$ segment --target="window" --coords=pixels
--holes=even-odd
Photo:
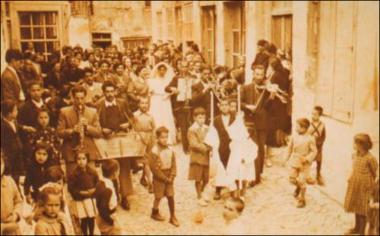
[[[124,37],[120,39],[123,41],[124,48],[127,49],[132,49],[136,47],[141,45],[145,47],[149,47],[148,46],[151,40],[150,41],[150,37]]]
[[[175,10],[175,23],[176,43],[178,44],[182,42],[182,23],[183,25],[182,16],[182,8],[180,7],[176,7]]]
[[[105,48],[111,45],[112,43],[111,33],[102,33],[96,32],[98,33],[92,33],[92,42],[94,46]]]
[[[167,36],[169,40],[173,40],[174,38],[174,13],[173,8],[167,8],[166,10],[167,24],[168,30],[168,34]]]
[[[192,3],[191,3],[183,6],[183,26],[184,32],[183,30],[184,35],[183,35],[185,40],[188,41],[194,40],[193,39],[193,10],[192,12],[193,7]]]
[[[160,11],[156,13],[157,17],[157,30],[158,34],[157,35],[159,40],[162,40],[163,33],[162,30],[163,32],[162,25],[162,12]]]
[[[35,51],[43,54],[47,61],[52,52],[60,49],[57,25],[57,12],[19,12],[20,28],[20,33],[21,49],[24,50],[27,48],[28,43],[33,43]]]
[[[207,7],[202,7],[202,40],[202,52],[205,57],[206,62],[211,65],[214,65],[215,61],[215,39],[216,17],[216,13],[215,6],[209,6]]]
[[[93,9],[92,6],[92,2],[90,1],[70,1],[71,8],[71,12],[73,16],[87,16],[91,15]]]

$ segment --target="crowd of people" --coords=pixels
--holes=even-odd
[[[62,50],[54,52],[45,60],[44,55],[35,51],[31,43],[23,53],[16,49],[8,49],[6,53],[7,66],[1,77],[1,234],[21,234],[18,222],[23,219],[34,225],[35,233],[49,235],[68,235],[73,233],[72,219],[76,219],[82,234],[93,235],[96,224],[102,235],[121,234],[116,208],[120,204],[125,210],[129,210],[128,196],[133,192],[131,174],[142,170],[140,183],[146,187],[148,193],[154,194],[151,218],[157,221],[165,221],[159,210],[161,198],[167,197],[171,224],[178,227],[180,223],[175,213],[174,182],[177,174],[175,145],[180,143],[184,153],[190,156],[188,179],[195,182],[195,195],[200,206],[206,207],[211,200],[204,192],[209,184],[211,168],[216,167],[214,201],[220,200],[224,188],[231,196],[225,203],[224,216],[228,224],[233,224],[244,210],[246,189],[260,184],[264,169],[272,166],[266,151],[267,147],[289,146],[287,159],[291,159],[289,181],[296,186],[294,194],[298,207],[305,207],[306,184],[316,182],[323,187],[324,183],[321,173],[323,146],[326,136],[326,129],[320,118],[323,114],[323,108],[319,106],[314,107],[311,119],[301,118],[297,120],[295,132],[291,132],[292,77],[291,54],[278,49],[266,40],[259,40],[257,44],[257,54],[251,66],[253,75],[252,82],[246,82],[245,59],[241,56],[233,69],[223,65],[209,66],[194,42],[176,47],[173,43],[150,44],[149,48],[140,46],[120,52],[116,46],[87,48],[64,46]],[[354,139],[353,172],[350,178],[346,196],[345,209],[356,214],[355,228],[348,233],[363,233],[369,218],[371,232],[378,232],[378,163],[370,152],[372,144],[368,134],[357,134]],[[145,145],[144,155],[138,159],[123,157],[115,159],[105,157],[98,150],[94,139],[107,139],[130,132],[136,133],[135,137]],[[24,200],[34,208],[29,216],[21,215],[20,206]],[[311,167],[314,160],[317,164],[316,177],[311,176]],[[67,210],[68,200],[75,206]],[[68,186],[68,195],[64,190]]]

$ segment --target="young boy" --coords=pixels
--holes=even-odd
[[[308,167],[312,162],[317,154],[317,149],[314,137],[307,133],[310,123],[306,118],[302,118],[297,120],[297,125],[296,132],[290,139],[288,147],[288,155],[286,159],[287,161],[292,156],[291,171],[289,178],[290,182],[296,186],[296,189],[294,193],[294,197],[296,197],[298,202],[297,205],[298,208],[303,208],[306,204],[305,198],[307,173]]]
[[[199,205],[203,206],[207,206],[207,199],[202,198],[202,194],[209,180],[209,176],[210,152],[212,148],[204,142],[208,131],[208,127],[205,123],[206,119],[206,111],[203,107],[198,107],[194,109],[193,114],[194,124],[188,129],[188,136],[190,155],[189,180],[195,180],[195,186]]]
[[[103,162],[101,167],[102,171],[103,178],[97,185],[95,194],[96,198],[96,203],[99,214],[97,217],[97,225],[102,235],[121,235],[121,229],[118,223],[116,216],[116,210],[118,202],[117,199],[117,181],[119,177],[119,164],[116,160],[110,159]]]
[[[326,132],[324,123],[320,120],[320,118],[323,114],[323,108],[319,106],[315,106],[312,112],[312,117],[310,126],[308,130],[309,134],[315,137],[317,149],[317,154],[315,160],[317,165],[316,169],[317,171],[316,178],[318,185],[324,186],[324,181],[321,175],[322,153],[323,145],[325,141],[326,137]],[[310,178],[310,173],[309,176]]]
[[[168,198],[168,202],[170,213],[170,223],[179,228],[179,223],[175,215],[174,196],[174,186],[173,182],[176,175],[176,159],[174,151],[168,146],[168,142],[169,130],[165,127],[160,127],[156,130],[157,144],[152,148],[151,157],[151,168],[153,175],[153,188],[155,197],[152,211],[151,218],[157,221],[165,221],[164,217],[160,215],[158,207],[159,207],[160,200],[164,197]]]
[[[139,110],[133,114],[134,118],[134,128],[141,138],[145,146],[146,144],[145,155],[141,160],[142,164],[144,165],[143,174],[141,181],[147,183],[149,193],[153,192],[151,172],[149,167],[149,163],[147,154],[151,151],[154,141],[154,135],[155,125],[153,117],[149,113],[149,98],[145,97],[141,97],[139,100]]]
[[[1,231],[0,235],[22,235],[18,224],[21,218],[22,203],[22,199],[19,191],[14,180],[11,177],[4,175],[5,166],[3,154],[1,151],[1,165],[0,163],[1,171]]]

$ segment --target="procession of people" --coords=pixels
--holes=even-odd
[[[315,106],[312,114],[297,118],[295,124],[291,123],[292,83],[291,52],[285,52],[266,40],[258,40],[257,45],[257,55],[251,65],[252,75],[245,73],[245,60],[242,56],[234,68],[223,65],[212,66],[207,64],[195,43],[175,46],[172,42],[127,48],[123,53],[114,45],[104,48],[97,47],[84,49],[80,46],[64,46],[61,50],[54,52],[44,62],[42,54],[30,50],[22,52],[16,49],[8,49],[6,53],[7,66],[1,77],[1,234],[23,234],[18,224],[22,219],[33,225],[36,234],[59,235],[80,234],[93,236],[96,225],[102,235],[122,234],[116,209],[119,204],[126,211],[130,210],[129,195],[133,194],[132,178],[134,173],[142,172],[140,182],[154,198],[151,209],[151,219],[158,221],[166,221],[160,213],[161,198],[167,198],[171,224],[179,228],[182,220],[175,212],[175,195],[174,182],[177,176],[178,151],[174,147],[179,145],[189,157],[188,180],[195,182],[194,200],[202,207],[207,207],[210,201],[221,201],[223,192],[229,195],[225,203],[231,211],[224,214],[227,223],[235,222],[244,209],[246,192],[260,184],[266,168],[270,168],[272,164],[267,152],[267,147],[287,147],[288,152],[284,160],[291,159],[289,181],[294,187],[295,207],[307,207],[306,195],[307,185],[313,182],[323,186],[325,182],[322,173],[323,147],[327,133],[326,128],[320,118],[323,114],[323,107]],[[363,235],[368,221],[370,233],[379,232],[378,217],[379,210],[378,187],[379,172],[377,160],[369,151],[373,144],[367,134],[359,134],[354,137],[353,171],[350,178],[345,201],[345,211],[355,214],[355,227],[347,233]],[[138,157],[109,157],[105,151],[100,152],[96,140],[101,139],[107,140],[128,134],[145,147],[142,155]],[[25,202],[33,208],[28,216],[21,213],[21,205]],[[205,188],[212,188],[215,192],[212,200],[205,193]],[[311,166],[315,160],[317,164],[316,176],[311,176]],[[133,149],[127,146],[122,149]]]

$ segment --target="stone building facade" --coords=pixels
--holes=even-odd
[[[48,57],[52,51],[60,48],[64,45],[69,45],[74,46],[78,44],[85,48],[95,45],[103,47],[110,44],[114,44],[121,48],[142,43],[150,43],[151,25],[150,1],[31,1],[1,1],[1,38],[2,52],[1,57],[3,63],[5,48],[25,48],[28,42],[33,42],[35,49]]]

